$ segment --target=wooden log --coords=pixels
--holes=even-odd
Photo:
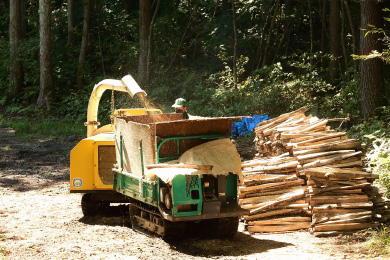
[[[309,145],[296,147],[295,150],[302,150],[313,149],[326,147],[331,146],[346,144],[356,143],[360,143],[355,139],[348,139],[344,140],[330,142],[327,142],[316,145]]]
[[[332,162],[332,161],[326,164],[318,166],[319,167],[339,168],[342,168],[333,166],[337,164],[342,164],[354,162],[358,161],[361,162],[362,160],[360,155],[355,155],[348,158],[343,159],[335,161]],[[338,155],[329,155],[331,156],[327,156],[310,159],[303,161],[305,162],[300,162],[302,166],[300,168],[304,168],[302,167],[305,163],[306,164],[314,162],[318,160],[322,160],[329,159]]]
[[[248,215],[244,216],[244,220],[248,221],[251,220],[263,218],[269,217],[282,215],[289,214],[301,213],[301,212],[305,213],[307,211],[300,209],[276,209],[278,210],[273,210],[263,213],[251,215]]]
[[[365,216],[373,217],[372,216],[372,211],[360,211],[362,212],[344,213],[314,213],[312,216],[312,224],[318,224],[330,221],[347,220],[358,218]]]
[[[333,156],[329,158],[325,159],[319,159],[313,162],[302,165],[303,170],[304,169],[308,168],[312,168],[330,164],[335,163],[344,159],[345,159],[361,154],[361,151],[359,151],[354,153],[341,155]]]
[[[285,133],[280,133],[280,138],[283,139],[290,139],[292,143],[293,142],[298,142],[299,140],[298,138],[308,137],[312,138],[315,137],[319,137],[332,134],[339,133],[335,130],[325,130],[327,131],[319,132],[301,133],[293,133],[289,132]]]
[[[299,224],[306,223],[304,224],[310,223],[311,219],[310,217],[295,217],[298,219],[302,218],[303,219],[309,218],[307,219],[309,220],[298,221],[300,220],[295,220],[293,223],[290,221],[277,220],[273,219],[268,220],[254,221],[248,222],[248,225],[251,226],[272,226],[281,225],[279,226]]]
[[[285,121],[277,126],[276,130],[279,132],[284,132],[289,130],[287,129],[290,129],[304,123],[304,121],[307,119],[303,117],[297,119],[291,118],[290,119]]]
[[[294,111],[280,115],[281,116],[272,119],[261,122],[258,124],[255,130],[257,132],[261,131],[266,128],[272,123],[276,124],[277,123],[281,122],[288,119],[291,116],[295,114],[302,114],[304,117],[304,114],[307,110],[308,112],[308,107],[305,106]]]
[[[320,224],[326,224],[328,225],[335,224],[354,223],[365,223],[372,222],[372,214],[369,215],[361,216],[348,219],[333,220],[324,222]],[[314,224],[315,225],[320,225],[318,224]],[[313,226],[313,222],[312,224]]]
[[[320,206],[314,206],[312,210],[313,212],[314,213],[322,211],[320,210],[339,209],[370,209],[374,206],[373,205],[371,202],[368,202],[364,203],[350,203],[332,204],[324,204]]]
[[[363,164],[362,160],[356,160],[358,161],[344,162],[346,163],[339,162],[335,164],[332,165],[332,167],[339,168],[351,167],[358,166],[362,166]]]
[[[308,164],[308,163],[312,163],[320,160],[324,160],[332,158],[343,155],[352,154],[356,152],[357,151],[352,151],[354,152],[339,154],[327,155],[319,157],[311,158],[299,161],[299,162],[302,166]],[[340,160],[336,162],[330,163],[328,164],[340,163],[338,162],[345,160],[343,159]],[[351,156],[352,157],[355,155]],[[355,157],[357,157],[356,155]],[[348,158],[350,158],[349,156]]]
[[[244,180],[244,185],[248,186],[264,184],[268,183],[272,183],[288,181],[298,180],[298,178],[295,174],[293,175],[286,175],[282,177],[271,178],[256,180],[245,180],[245,177]]]
[[[291,231],[303,229],[307,229],[311,227],[311,224],[307,222],[303,222],[301,223],[297,223],[288,225],[278,226],[250,226],[248,227],[248,231],[252,233],[259,232],[276,232]]]
[[[305,145],[310,146],[322,144],[334,142],[344,140],[348,140],[348,137],[345,135],[343,136],[330,138],[326,140],[319,141],[313,142],[309,142]]]
[[[319,121],[314,123],[309,126],[307,126],[299,130],[299,132],[308,132],[318,128],[324,127],[328,122],[328,120],[326,119],[321,119],[323,120],[319,120]]]
[[[359,184],[367,183],[367,179],[363,180],[344,181],[331,181],[326,179],[322,181],[310,179],[310,180],[307,181],[307,185],[312,186],[323,187],[332,187],[349,186],[353,186]]]
[[[270,171],[283,169],[290,168],[296,168],[299,164],[299,162],[297,161],[291,161],[293,162],[289,162],[281,164],[268,166],[255,166],[250,169],[247,169],[247,167],[243,168],[243,170],[249,171],[247,170],[254,171]]]
[[[249,170],[243,171],[245,177],[246,176],[263,175],[267,174],[272,175],[288,175],[297,174],[299,165],[295,168],[277,169],[276,170],[264,171],[252,170],[254,171]]]
[[[310,206],[314,206],[322,204],[328,204],[347,203],[364,203],[369,202],[369,200],[367,195],[348,195],[346,196],[337,196],[339,197],[331,196],[315,196],[310,198]]]
[[[323,195],[327,195],[336,196],[340,195],[341,196],[347,194],[363,194],[364,192],[360,189],[355,189],[351,190],[339,190],[335,192],[324,192],[319,194]]]
[[[272,201],[264,203],[258,206],[257,208],[250,210],[250,215],[252,215],[276,206],[277,205],[282,204],[286,202],[289,202],[294,201],[299,199],[304,198],[305,195],[303,190],[297,190],[297,191],[290,193],[284,194],[276,199]]]
[[[359,148],[362,146],[361,145],[357,140],[353,139],[348,139],[346,140],[337,141],[330,143],[326,143],[315,145],[303,146],[295,147],[293,148],[294,154],[294,156],[299,156],[294,153],[296,152],[304,150],[310,150],[313,152],[322,152],[332,150],[339,150],[354,149]]]
[[[350,179],[354,179],[362,177],[368,178],[372,176],[371,173],[370,173],[363,171],[351,169],[343,168],[344,169],[337,168],[323,167],[319,167],[317,168],[303,169],[299,171],[303,172],[306,176],[313,176],[323,178],[328,178],[333,177],[347,180]]]
[[[267,224],[269,224],[273,222],[275,222],[275,223],[279,221],[282,222],[290,222],[288,223],[295,222],[309,222],[311,221],[311,217],[303,217],[295,216],[293,217],[289,217],[275,218],[268,220],[252,221],[248,222],[248,225],[256,225],[254,224],[261,225],[262,223]],[[267,222],[270,221],[272,222]]]
[[[292,187],[280,189],[278,189],[270,191],[263,192],[257,193],[246,194],[246,197],[249,198],[254,197],[265,196],[278,195],[287,193],[296,191],[301,189],[305,191],[307,190],[307,187],[305,186],[300,186],[296,187]]]
[[[272,207],[273,209],[282,208],[308,208],[309,206],[309,204],[304,201],[306,200],[296,200],[292,201],[284,201],[280,203],[276,204]],[[274,201],[278,199],[280,196],[272,200],[268,200],[258,203],[248,203],[240,206],[242,207],[242,208],[250,210],[258,208],[264,206],[268,205],[269,203]]]
[[[354,208],[356,209],[350,208],[327,208],[313,207],[312,210],[312,214],[319,213],[319,214],[328,213],[339,214],[354,213],[363,212],[369,210],[365,208]]]
[[[239,204],[242,205],[249,204],[253,204],[260,203],[273,200],[281,196],[279,195],[281,194],[277,194],[275,195],[265,196],[253,197],[241,199],[239,200]]]
[[[364,183],[368,183],[367,178],[358,178],[350,180],[345,180],[341,178],[333,178],[335,177],[328,178],[324,178],[313,176],[307,176],[308,178],[307,186],[308,184],[309,186],[313,184],[319,186],[325,185],[328,186],[351,186]]]
[[[342,137],[346,136],[346,133],[344,132],[337,132],[339,133],[325,135],[318,137],[313,136],[315,137],[309,136],[311,137],[306,140],[304,140],[293,143],[292,146],[296,147],[299,146],[303,146],[309,143],[313,143],[321,141],[329,141],[329,139],[337,138],[338,137]]]
[[[351,223],[335,224],[331,224],[329,225],[325,224],[317,225],[313,228],[315,232],[330,231],[352,230],[359,229],[373,228],[378,226],[380,224],[378,223],[374,223],[368,222],[370,223]]]
[[[298,203],[294,202],[291,204],[289,204],[285,206],[281,206],[280,208],[284,207],[283,208],[293,209],[297,208],[304,209],[309,209],[309,204],[307,203]]]
[[[302,179],[298,179],[300,180],[290,181],[288,181],[276,183],[271,183],[258,185],[246,187],[240,187],[239,190],[242,193],[252,193],[260,191],[267,191],[271,190],[280,189],[281,187],[298,186],[303,184],[306,182]]]
[[[359,184],[351,186],[330,187],[322,188],[316,188],[311,186],[308,188],[308,192],[311,194],[318,194],[323,192],[327,192],[336,191],[338,192],[342,190],[362,189],[372,186],[371,185],[370,183],[361,183],[363,184]]]
[[[346,154],[355,152],[355,150],[338,150],[334,151],[330,151],[317,153],[302,155],[295,157],[292,158],[297,158],[298,161],[302,164],[306,163],[306,160],[315,158],[322,157],[330,155],[339,154]]]
[[[261,166],[265,165],[269,166],[274,165],[279,165],[283,163],[289,163],[287,162],[297,161],[297,158],[295,157],[280,157],[282,158],[277,157],[276,158],[264,159],[257,159],[244,162],[241,166],[243,169],[247,167]]]

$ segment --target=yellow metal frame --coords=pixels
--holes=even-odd
[[[159,109],[154,109],[138,108],[135,108],[131,109],[118,109],[114,111],[114,115],[115,117],[120,116],[135,116],[139,115],[156,114],[162,114],[162,111]]]
[[[99,128],[94,131],[92,136],[81,140],[72,150],[70,156],[70,192],[103,191],[113,189],[113,185],[104,184],[100,178],[98,170],[98,149],[100,145],[115,145],[114,136],[114,125],[106,125]],[[135,109],[119,109],[114,112],[114,116],[132,116],[152,114],[162,114],[161,109],[155,109],[137,108]]]
[[[93,138],[85,138],[78,143],[72,150],[70,154],[70,188],[71,192],[83,191],[88,190],[93,190],[94,177],[93,173],[94,169],[94,155],[93,157],[94,149],[94,142]]]

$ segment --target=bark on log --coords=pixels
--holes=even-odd
[[[316,224],[323,223],[330,221],[346,220],[363,217],[363,216],[367,216],[372,217],[372,211],[361,211],[363,212],[349,213],[340,214],[338,213],[316,213],[312,215],[312,225]]]
[[[302,223],[297,223],[289,225],[277,226],[249,226],[248,229],[249,232],[276,232],[291,231],[303,229],[307,229],[311,227],[311,224],[309,223],[304,222]]]
[[[283,203],[288,202],[294,201],[299,199],[304,198],[305,195],[303,190],[298,190],[298,191],[291,193],[289,193],[285,194],[274,200],[266,203],[264,203],[257,208],[250,211],[250,215],[252,215],[270,208],[275,207],[275,206]]]
[[[280,188],[283,187],[296,186],[304,184],[306,182],[302,179],[298,179],[300,180],[291,181],[287,181],[278,183],[272,183],[259,185],[247,187],[240,187],[239,190],[242,193],[254,193],[252,192],[267,190],[267,191]]]
[[[264,213],[247,216],[243,216],[246,221],[251,220],[263,218],[274,216],[277,216],[287,214],[298,213],[307,211],[300,209],[279,209],[277,210],[269,211]]]
[[[369,222],[371,223],[352,223],[336,224],[332,224],[328,225],[324,224],[320,225],[317,225],[313,228],[315,232],[330,231],[352,230],[358,229],[373,228],[378,226],[380,224],[378,223],[373,223]]]
[[[248,222],[248,225],[257,225],[268,224],[268,225],[273,223],[284,222],[290,223],[293,222],[309,222],[311,221],[311,217],[284,217],[280,218],[276,218],[268,220],[252,221]]]

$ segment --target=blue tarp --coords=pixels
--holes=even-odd
[[[268,115],[255,115],[250,117],[241,119],[241,122],[237,122],[233,124],[232,133],[232,137],[234,138],[238,136],[242,136],[248,134],[250,135],[254,130],[254,129],[260,122],[271,119]]]

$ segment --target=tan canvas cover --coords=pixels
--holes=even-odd
[[[123,170],[131,173],[138,176],[142,176],[141,154],[140,151],[140,141],[142,141],[143,161],[145,165],[153,163],[153,151],[151,146],[151,142],[150,129],[149,125],[136,123],[137,122],[127,122],[122,119],[118,119],[115,126],[115,142],[117,163],[117,167],[120,168],[120,136],[122,136],[122,146],[123,152],[122,156],[123,160]]]
[[[145,175],[152,176],[156,175],[166,183],[171,181],[176,175],[209,174],[213,174],[214,176],[221,175],[227,175],[230,173],[241,175],[241,160],[236,148],[228,138],[224,138],[205,143],[192,148],[183,153],[178,160],[171,161],[164,164],[200,165],[209,165],[213,166],[211,171],[183,168],[154,168],[147,171]]]

